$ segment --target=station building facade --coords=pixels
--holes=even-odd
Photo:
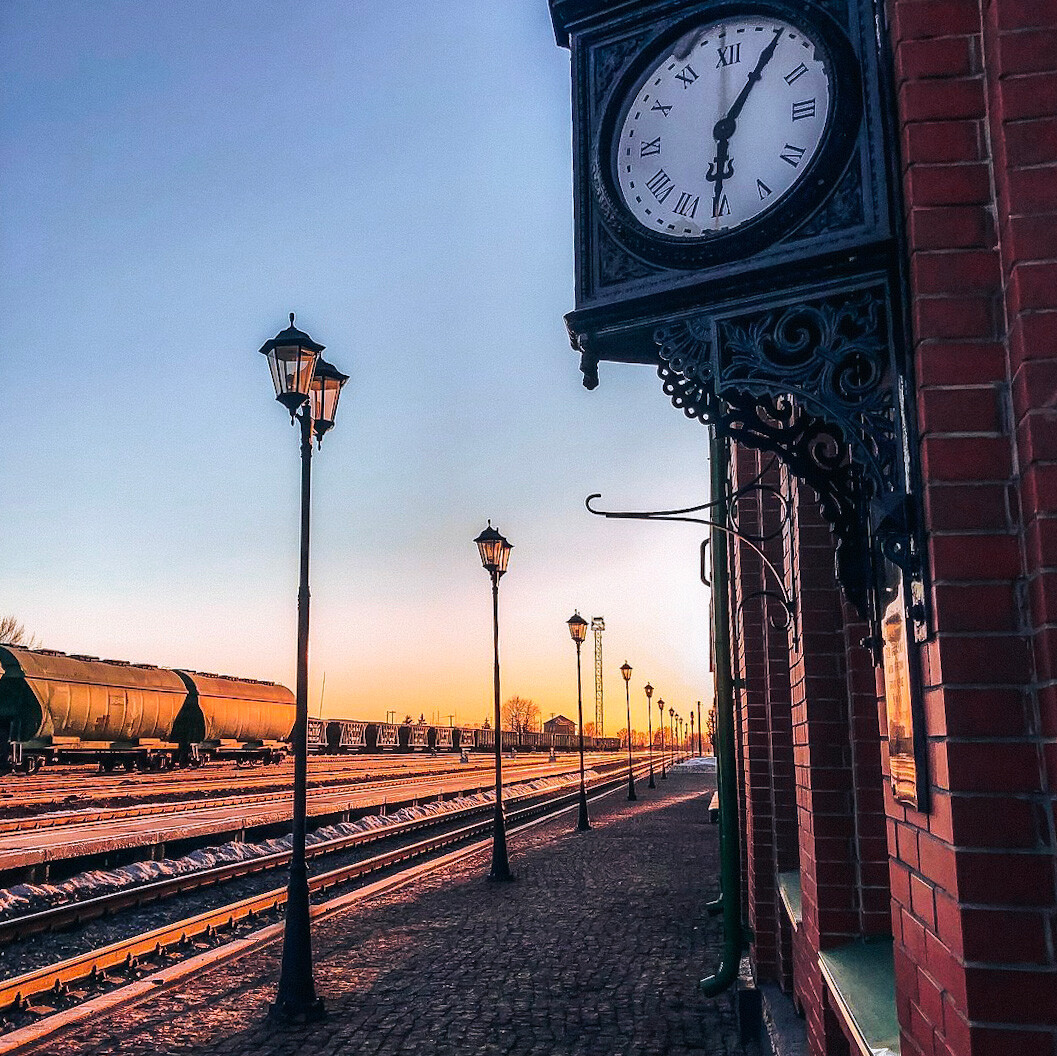
[[[1057,1056],[1057,95],[1057,1],[1036,0],[878,0],[882,73],[890,76],[894,110],[908,344],[907,399],[924,557],[923,597],[913,602],[928,613],[926,633],[902,646],[852,604],[835,568],[835,538],[815,491],[787,461],[738,438],[724,440],[726,495],[737,495],[736,529],[712,538],[729,561],[725,605],[731,649],[741,911],[753,976],[790,994],[803,1015],[812,1054],[900,1051],[904,1056]],[[597,13],[636,6],[550,0],[560,44],[587,38]],[[588,322],[569,324],[579,351],[590,353]],[[586,124],[574,82],[574,126]],[[899,695],[913,681],[914,708]],[[917,666],[909,675],[899,665],[912,655]]]

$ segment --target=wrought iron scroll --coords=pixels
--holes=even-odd
[[[759,483],[761,475],[731,494],[720,499],[681,509],[654,511],[616,511],[593,508],[592,501],[601,498],[601,493],[590,494],[584,503],[590,513],[608,518],[621,519],[652,520],[698,524],[715,529],[727,536],[737,539],[752,550],[774,578],[776,589],[756,591],[742,600],[741,604],[758,597],[773,601],[781,606],[785,622],[773,626],[789,630],[794,650],[799,649],[799,631],[794,600],[790,595],[781,574],[757,543],[768,537],[758,537],[707,518],[692,515],[725,506],[728,518],[731,522],[738,500],[753,491],[774,491],[770,486]],[[705,586],[712,586],[707,576],[706,559],[708,539],[701,543],[701,579]]]
[[[906,548],[905,527],[898,518],[872,516],[878,505],[887,508],[904,487],[896,433],[897,374],[888,327],[887,287],[882,283],[758,310],[702,313],[671,322],[653,332],[660,357],[659,373],[667,396],[688,416],[714,426],[718,433],[745,445],[773,453],[817,493],[822,513],[833,529],[837,545],[837,573],[847,595],[864,616],[869,616],[875,578],[875,543],[882,550]],[[874,538],[878,530],[884,537],[898,531],[900,539]]]

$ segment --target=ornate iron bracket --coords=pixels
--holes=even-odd
[[[878,561],[884,556],[915,575],[919,560],[910,523],[903,438],[901,434],[900,370],[890,325],[891,311],[887,278],[878,275],[873,280],[760,305],[757,309],[721,308],[685,316],[653,331],[664,390],[676,407],[741,444],[775,454],[817,494],[822,514],[832,527],[836,541],[836,572],[848,598],[865,618],[877,619]]]
[[[600,493],[590,494],[584,502],[589,513],[607,518],[689,523],[699,524],[716,530],[727,536],[738,539],[755,553],[776,581],[777,590],[761,590],[744,597],[739,606],[758,596],[768,598],[780,604],[785,615],[785,624],[772,626],[789,628],[794,649],[799,649],[799,631],[794,600],[787,591],[784,579],[779,571],[758,545],[756,539],[748,534],[705,517],[690,516],[693,514],[724,507],[729,511],[736,506],[737,500],[753,490],[774,491],[769,486],[758,484],[759,476],[730,496],[686,508],[657,511],[616,511],[593,508],[592,501],[602,497]],[[701,580],[704,585],[711,586],[707,571],[706,555],[709,542],[706,538],[701,544]]]

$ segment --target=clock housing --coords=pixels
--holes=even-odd
[[[715,4],[706,14],[677,22],[631,62],[609,90],[591,154],[591,184],[604,225],[630,250],[655,264],[686,269],[746,257],[776,242],[817,210],[846,169],[857,140],[862,111],[860,76],[854,51],[833,18],[820,10],[808,16],[763,2]]]
[[[791,266],[802,281],[824,280],[849,267],[883,268],[892,240],[874,26],[862,0],[642,0],[615,5],[601,0],[549,0],[557,39],[572,52],[576,309],[566,318],[575,343],[590,341],[592,358],[657,363],[652,333],[655,322],[686,306],[764,293],[788,283]],[[649,72],[686,34],[722,21],[753,19],[769,24],[783,23],[810,40],[825,60],[830,91],[826,124],[802,177],[771,205],[742,223],[697,239],[646,230],[621,194],[615,159],[623,124]],[[704,167],[715,157],[715,140],[702,149]],[[740,151],[736,133],[731,142],[732,152]]]

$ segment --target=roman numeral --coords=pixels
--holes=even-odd
[[[724,46],[720,46],[716,69],[723,67],[732,65],[740,62],[740,42]]]
[[[720,201],[713,201],[713,212],[712,214],[714,218],[722,217],[730,214],[731,212],[727,196],[723,195]]]
[[[816,100],[813,99],[792,103],[792,120],[796,121],[809,118],[814,118],[816,114]]]
[[[640,148],[640,157],[646,157],[660,154],[660,136],[651,141],[641,143]]]
[[[660,169],[646,184],[658,202],[664,202],[674,188],[673,183],[663,169]]]
[[[784,78],[787,84],[791,85],[802,76],[808,72],[807,67],[801,62],[797,67],[788,73]]]
[[[683,70],[675,75],[677,80],[681,81],[685,89],[689,87],[699,76],[690,65],[686,65]]]
[[[796,146],[786,143],[784,149],[787,153],[782,153],[780,156],[782,160],[794,167],[798,167],[800,161],[806,152],[806,148]]]
[[[694,219],[699,202],[699,196],[691,197],[690,193],[682,192],[677,202],[673,209],[674,213],[690,219]]]
[[[758,178],[756,182],[759,195],[761,201],[773,194],[771,189]]]
[[[660,111],[666,119],[672,109],[672,105],[667,105],[661,104],[658,100],[651,109],[653,111]]]

